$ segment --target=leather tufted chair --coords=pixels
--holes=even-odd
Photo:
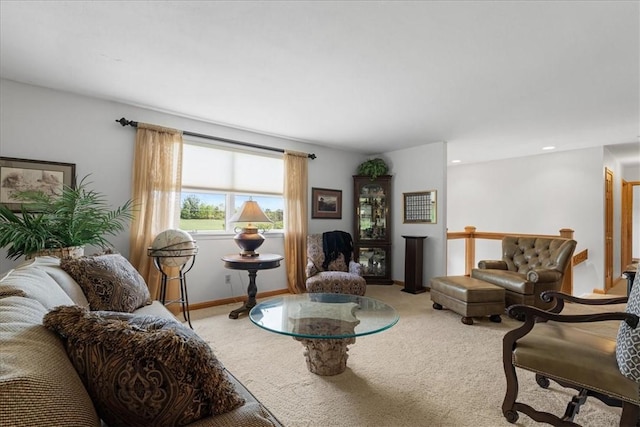
[[[325,252],[323,246],[323,233],[308,235],[307,240],[306,292],[321,293],[340,293],[358,295],[363,296],[366,291],[366,280],[362,277],[363,273],[363,269],[361,265],[353,260],[353,248],[351,245],[351,259],[347,265],[344,255],[340,253],[335,260],[325,264]],[[345,232],[349,239],[351,242],[351,235]]]
[[[502,241],[502,260],[483,260],[478,263],[478,268],[472,269],[471,277],[503,287],[505,291],[505,307],[515,304],[524,304],[546,309],[550,308],[553,304],[543,301],[540,297],[542,292],[551,290],[560,291],[565,273],[571,262],[576,245],[576,240],[557,238],[543,238],[516,236],[505,236]]]

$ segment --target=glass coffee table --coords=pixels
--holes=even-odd
[[[250,320],[256,325],[268,331],[290,336],[302,343],[305,348],[304,353],[309,371],[318,375],[328,376],[342,373],[346,368],[348,345],[355,343],[356,337],[377,333],[390,328],[398,322],[399,316],[396,310],[388,304],[368,297],[342,294],[307,293],[273,298],[257,304],[249,313]]]

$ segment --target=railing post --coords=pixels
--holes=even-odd
[[[560,237],[569,239],[573,239],[574,234],[574,230],[565,228],[559,230]]]
[[[561,286],[561,292],[571,295],[573,294],[573,260],[570,260],[567,265],[563,278],[563,282]],[[573,239],[574,234],[574,230],[565,228],[559,230],[560,236],[567,239]]]
[[[474,267],[475,261],[475,235],[476,227],[472,226],[465,226],[465,233],[468,235],[465,238],[465,275],[470,277],[471,271]]]

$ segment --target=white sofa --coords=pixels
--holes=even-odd
[[[24,263],[3,275],[0,282],[0,426],[100,426],[105,424],[99,417],[81,379],[67,355],[62,339],[55,333],[44,327],[42,323],[43,316],[55,307],[73,305],[90,307],[81,287],[60,267],[60,260],[52,257],[40,257]],[[280,426],[278,420],[241,384],[226,370],[228,378],[235,385],[236,391],[246,400],[245,404],[227,413],[203,418],[188,425],[195,427],[208,426]],[[141,306],[134,313],[176,319],[158,300],[149,305]]]

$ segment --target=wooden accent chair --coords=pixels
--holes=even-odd
[[[640,310],[640,283],[635,283],[627,304],[626,312],[608,312],[592,307],[627,302],[627,297],[604,299],[583,299],[552,291],[544,292],[542,297],[545,301],[557,303],[549,312],[532,306],[516,305],[509,307],[508,312],[512,317],[524,316],[524,324],[506,334],[503,339],[503,363],[507,386],[502,408],[505,418],[512,423],[518,421],[520,411],[536,421],[559,426],[578,426],[572,421],[588,397],[595,397],[610,406],[623,407],[619,426],[640,426],[640,329],[638,325]],[[515,368],[536,372],[536,382],[546,390],[552,380],[563,387],[572,388],[579,391],[568,404],[565,413],[562,417],[546,412],[538,411],[525,403],[517,401],[518,391],[518,381]],[[565,315],[560,313],[565,308],[564,301],[591,306],[588,314]],[[618,319],[621,323],[605,322]]]
[[[358,295],[363,296],[366,291],[366,281],[363,277],[363,267],[353,259],[353,245],[351,236],[348,232],[334,231],[324,233],[307,235],[307,244],[306,286],[307,292],[322,293],[340,293]]]

